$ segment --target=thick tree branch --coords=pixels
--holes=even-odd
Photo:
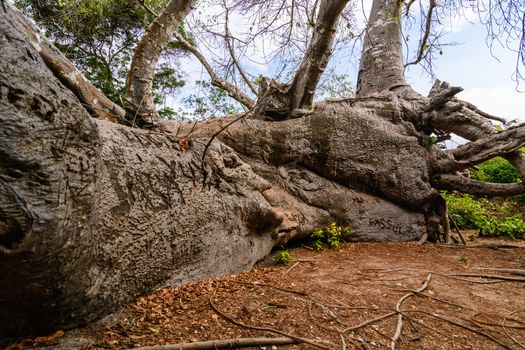
[[[160,118],[156,110],[153,95],[153,81],[156,65],[163,50],[165,50],[174,33],[176,33],[181,22],[191,10],[197,0],[171,0],[159,16],[153,21],[139,41],[132,60],[131,65],[126,84],[127,91],[127,95],[125,103],[126,113],[126,118],[135,124],[142,127],[156,124]]]
[[[200,61],[210,76],[212,85],[219,87],[223,89],[233,98],[245,106],[249,109],[253,109],[256,103],[256,102],[234,85],[220,78],[211,66],[204,56],[197,47],[188,42],[180,33],[176,32],[173,34],[177,40]]]
[[[486,143],[482,140],[490,140],[496,141],[501,136],[493,136],[499,134],[498,130],[489,120],[496,120],[501,121],[502,119],[483,112],[471,104],[463,101],[458,100],[453,97],[455,88],[444,82],[437,80],[434,85],[429,94],[430,102],[425,105],[422,109],[423,115],[423,124],[427,125],[430,129],[437,129],[456,134],[468,140],[473,141],[481,140],[479,143]],[[525,154],[519,151],[515,146],[509,145],[505,148],[496,149],[490,153],[490,149],[493,145],[486,144],[484,147],[486,152],[476,159],[472,159],[462,164],[457,163],[449,169],[465,169],[471,161],[472,165],[479,163],[479,159],[489,159],[495,156],[501,156],[508,160],[517,170],[522,180],[525,180]],[[513,133],[518,133],[517,137],[521,137],[520,132],[516,130],[516,126],[506,129],[515,131],[508,131],[509,135],[514,137]],[[507,151],[510,147],[515,149],[511,152]],[[498,141],[498,143],[505,142],[505,140]],[[519,142],[519,139],[513,141]]]
[[[453,190],[478,196],[490,197],[519,195],[525,193],[525,186],[523,183],[517,184],[511,184],[489,183],[475,180],[463,176],[455,175],[445,174],[443,175],[438,175],[434,177],[434,184],[436,188],[443,190]]]
[[[502,131],[489,137],[482,139],[460,146],[453,151],[453,156],[459,160],[476,160],[482,158],[486,159],[493,156],[511,152],[516,150],[525,145],[525,123],[520,124]]]
[[[77,96],[91,115],[103,120],[108,120],[114,122],[123,121],[124,115],[124,110],[109,99],[89,81],[85,77],[47,38],[40,35],[39,30],[20,13],[18,9],[10,7],[10,13],[13,19],[17,22],[18,26],[26,35],[30,43],[40,56],[47,66],[62,83]]]
[[[439,160],[435,168],[435,172],[446,173],[451,173],[457,171],[463,170],[488,160],[497,156],[501,156],[507,158],[511,156],[515,153],[522,153],[518,150],[525,145],[525,123],[520,125],[507,129],[496,134],[493,134],[482,139],[462,145],[453,151],[451,158]],[[513,163],[519,163],[518,159]]]
[[[290,104],[290,109],[292,112],[297,109],[311,109],[316,88],[320,78],[326,67],[332,52],[332,47],[340,15],[347,4],[349,0],[322,0],[316,22],[313,35],[298,71],[296,73],[294,79],[288,92],[291,97]]]

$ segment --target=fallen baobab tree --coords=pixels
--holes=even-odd
[[[149,75],[164,39],[148,37],[140,46],[141,54],[133,61],[126,111],[104,97],[15,9],[0,10],[0,121],[0,218],[0,334],[15,335],[78,325],[102,316],[136,296],[160,286],[249,269],[275,246],[295,237],[308,234],[317,226],[332,222],[353,227],[355,240],[402,241],[444,237],[447,241],[449,228],[446,206],[438,190],[447,189],[482,195],[511,195],[525,192],[525,186],[481,183],[462,176],[461,171],[495,156],[505,156],[525,177],[524,156],[517,150],[525,144],[525,126],[519,125],[498,131],[487,119],[494,118],[453,96],[461,90],[438,82],[426,98],[408,87],[403,76],[397,5],[387,0],[374,1],[363,51],[356,98],[313,103],[313,92],[328,60],[338,17],[347,1],[321,1],[311,43],[292,83],[286,86],[266,78],[255,101],[243,93],[238,98],[251,106],[247,113],[201,122],[164,122],[158,119],[151,101],[151,78],[140,79],[142,73]],[[473,141],[448,153],[430,143],[431,133],[442,135],[452,132]],[[175,26],[191,7],[191,1],[171,1],[181,6],[168,6],[151,26],[167,21]],[[214,82],[236,97],[241,93],[215,75]],[[151,54],[148,42],[157,45]]]

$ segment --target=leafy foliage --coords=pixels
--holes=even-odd
[[[15,0],[15,5],[34,20],[37,25],[45,31],[46,36],[50,38],[58,49],[65,54],[86,77],[109,98],[119,105],[123,105],[122,97],[125,93],[126,78],[135,46],[147,26],[153,19],[153,15],[138,1],[114,0]],[[169,58],[183,54],[175,42],[162,56],[161,61],[156,71],[154,83],[155,102],[160,104],[164,101],[166,94],[171,93],[184,84],[180,75],[169,62]],[[154,11],[160,12],[169,0],[145,0],[143,4]],[[169,110],[159,110],[160,114],[169,115]]]
[[[202,119],[207,119],[213,117],[237,113],[242,111],[240,104],[230,98],[225,90],[219,87],[213,86],[209,81],[199,80],[195,82],[199,92],[190,95],[182,100],[183,104],[189,109],[185,111],[180,110],[176,115],[180,120],[190,116]]]
[[[477,180],[481,181],[497,183],[515,183],[520,181],[519,176],[517,170],[506,160],[500,157],[496,157],[478,165],[476,169],[471,169],[470,171],[471,177]]]
[[[463,228],[479,228],[487,219],[485,211],[483,207],[487,205],[486,200],[485,199],[477,200],[470,195],[462,195],[455,193],[445,193],[443,194],[446,200],[451,218],[452,218],[458,227]]]
[[[288,265],[291,263],[292,259],[291,255],[288,250],[281,250],[276,254],[274,262],[278,265]]]
[[[476,199],[469,195],[463,195],[455,193],[443,193],[448,205],[450,215],[458,227],[463,228],[476,228],[480,230],[480,234],[491,236],[505,236],[514,239],[520,239],[525,237],[525,218],[519,214],[515,214],[513,208],[516,204],[510,201],[496,202],[492,202],[485,199]]]
[[[349,227],[343,227],[339,226],[334,223],[331,223],[325,227],[314,230],[310,236],[313,248],[318,251],[323,250],[326,244],[331,248],[337,248],[346,241],[346,237],[352,233],[352,229]]]

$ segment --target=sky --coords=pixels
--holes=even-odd
[[[476,15],[471,13],[465,18],[457,18],[448,23],[446,28],[449,32],[444,41],[458,43],[454,46],[448,46],[443,50],[443,54],[435,62],[435,74],[438,79],[449,82],[452,86],[460,86],[465,90],[456,96],[462,99],[471,102],[488,113],[503,117],[509,120],[517,119],[521,122],[525,122],[525,93],[517,91],[516,82],[512,80],[517,58],[517,54],[496,43],[490,51],[485,41],[486,33],[485,27],[480,24]],[[419,67],[409,69],[407,73],[407,81],[420,93],[426,95],[431,87],[433,82],[430,76]],[[346,73],[355,84],[357,73],[357,62],[349,63],[348,57],[343,53],[332,58],[330,66],[336,67],[339,72]],[[183,69],[188,72],[188,76],[198,79],[207,79],[207,75],[197,61],[189,57],[183,65]],[[271,76],[272,68],[264,65],[260,65],[248,62],[247,70],[254,75],[261,74]],[[232,27],[242,31],[243,26],[242,19],[234,18]],[[364,0],[365,12],[369,12],[371,1]],[[188,85],[183,94],[189,93],[194,85],[188,80]],[[519,88],[525,92],[525,82],[521,82]],[[172,101],[174,107],[181,106],[178,102]],[[270,44],[261,42],[260,46],[270,46]],[[256,52],[251,55],[261,54]]]

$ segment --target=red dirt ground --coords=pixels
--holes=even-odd
[[[429,277],[430,281],[422,293],[413,293],[400,303],[399,308],[403,316],[401,334],[395,345],[399,349],[525,349],[525,276],[488,270],[482,268],[525,269],[525,247],[496,249],[484,247],[464,248],[429,244],[401,243],[391,244],[369,243],[346,244],[337,250],[326,250],[320,253],[304,248],[290,249],[293,261],[287,268],[273,265],[271,257],[250,272],[160,290],[143,297],[109,317],[80,329],[37,340],[43,349],[123,349],[146,346],[246,337],[283,337],[269,328],[314,341],[328,349],[390,349],[400,314],[396,312],[396,305],[403,296],[421,287]],[[266,348],[313,349],[317,346],[303,343]],[[508,279],[461,276],[465,274],[498,275]],[[18,344],[35,345],[35,338]],[[367,321],[391,314],[382,319],[362,325]]]

